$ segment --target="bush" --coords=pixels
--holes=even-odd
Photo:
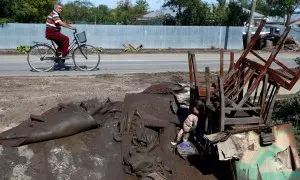
[[[292,122],[300,120],[299,118],[300,112],[300,92],[299,92],[294,95],[288,97],[288,98],[280,100],[277,102],[275,108],[274,107],[273,118],[275,120],[279,120],[283,122]]]
[[[0,18],[0,24],[6,24],[8,21],[8,19],[4,18]]]
[[[28,53],[30,49],[30,47],[25,45],[19,45],[21,46],[17,47],[16,52],[24,53]]]
[[[272,120],[275,121],[272,123],[283,123],[290,122],[292,123],[294,127],[294,131],[296,142],[297,142],[298,154],[300,153],[300,130],[299,128],[300,124],[299,119],[300,121],[300,91],[296,94],[288,97],[288,98],[281,100],[278,101],[274,109],[273,116]]]

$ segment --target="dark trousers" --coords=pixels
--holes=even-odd
[[[69,53],[68,50],[69,42],[69,38],[61,33],[62,32],[53,29],[47,28],[46,29],[46,38],[52,40],[58,45],[58,49],[56,50],[61,51],[63,57],[67,55]]]

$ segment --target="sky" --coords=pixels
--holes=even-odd
[[[119,0],[87,0],[89,1],[95,5],[96,6],[98,6],[100,4],[104,4],[108,6],[110,8],[115,8],[117,4],[117,1]],[[149,9],[152,10],[160,9],[160,8],[164,2],[164,0],[147,0],[147,1],[149,4]],[[205,2],[212,3],[216,2],[216,0],[204,0]],[[61,0],[62,3],[66,3],[71,1],[73,0]],[[132,3],[136,2],[134,1],[136,0],[131,0]]]

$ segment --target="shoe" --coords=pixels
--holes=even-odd
[[[67,70],[67,71],[71,69],[71,67],[69,66],[67,66],[63,63],[59,63],[55,64],[55,65],[53,69],[56,70]]]
[[[177,142],[170,142],[172,146],[176,146],[177,144]]]
[[[180,144],[178,145],[182,148],[186,148],[190,147],[190,146],[189,142],[185,141],[184,141]]]

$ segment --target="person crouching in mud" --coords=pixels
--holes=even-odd
[[[175,146],[176,145],[180,143],[182,139],[185,144],[188,140],[190,132],[194,131],[196,128],[198,123],[199,111],[200,107],[198,103],[197,102],[195,106],[192,111],[192,112],[185,120],[181,129],[178,133],[176,138],[176,142],[171,142],[171,144]]]

